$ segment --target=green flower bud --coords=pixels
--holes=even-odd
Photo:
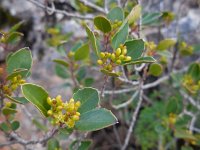
[[[118,56],[121,54],[121,49],[119,48],[118,47],[115,53],[117,57]]]
[[[52,110],[48,110],[47,113],[50,117],[53,113]]]
[[[99,65],[103,65],[103,61],[101,60],[97,60],[97,62]]]
[[[68,53],[68,57],[71,58],[73,57],[75,53],[71,51]]]
[[[113,52],[111,55],[111,60],[114,61],[116,57],[116,56]]]
[[[131,61],[132,58],[130,56],[126,56],[125,61]]]
[[[105,53],[103,52],[101,52],[100,55],[101,58],[104,58],[105,57]]]
[[[127,49],[125,48],[122,49],[122,54],[125,55],[127,54]]]
[[[11,107],[12,103],[10,102],[6,102],[5,105],[5,107],[9,107],[7,108]]]
[[[120,60],[124,60],[125,56],[124,55],[120,55],[119,58]]]
[[[119,64],[117,65],[121,64],[121,60],[119,59],[116,61],[116,64]]]

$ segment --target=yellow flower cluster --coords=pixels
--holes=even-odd
[[[80,112],[79,114],[78,109],[79,108],[81,104],[80,101],[76,101],[76,103],[72,97],[69,101],[64,103],[61,96],[59,94],[57,97],[52,99],[49,97],[47,98],[47,102],[51,107],[50,111],[49,109],[47,113],[47,114],[53,118],[53,119],[52,123],[56,125],[60,125],[64,124],[68,126],[69,128],[73,128],[75,124],[75,122],[79,120],[80,116]]]
[[[185,75],[183,81],[183,85],[190,93],[195,94],[199,91],[197,90],[200,90],[200,80],[197,82],[194,81],[191,75]]]
[[[130,56],[126,56],[127,52],[127,50],[126,46],[122,45],[120,45],[120,47],[116,49],[117,50],[113,53],[105,52],[101,52],[100,54],[100,58],[102,59],[97,60],[97,62],[102,68],[111,72],[116,66],[122,64],[122,62],[126,62],[131,61],[131,57]]]
[[[27,81],[23,80],[21,75],[18,75],[16,76],[11,79],[9,84],[8,85],[4,85],[3,88],[3,92],[8,95],[11,95],[13,91],[15,91],[18,87],[26,82]]]

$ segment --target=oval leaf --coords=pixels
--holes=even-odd
[[[50,105],[47,103],[48,93],[40,86],[28,83],[23,85],[22,86],[22,92],[25,98],[37,107],[42,114],[47,117],[48,115],[47,116],[47,112],[50,108]]]
[[[87,58],[88,58],[89,54],[89,46],[87,42],[86,44],[85,44],[75,51],[74,59],[77,61],[79,60],[83,60]]]
[[[145,45],[143,40],[141,39],[136,39],[138,40],[134,40],[128,41],[126,42],[125,45],[127,48],[127,54],[129,57],[130,55],[132,59],[136,59],[140,57],[141,57],[142,54],[145,48],[144,44]]]
[[[107,33],[111,31],[112,29],[111,24],[109,20],[102,16],[98,16],[94,18],[94,25],[101,31],[105,33]]]
[[[107,18],[113,22],[117,20],[118,21],[123,21],[124,19],[124,13],[122,9],[123,8],[117,7],[113,8],[107,15]]]
[[[162,50],[160,51],[165,50],[166,50],[175,45],[176,43],[176,41],[172,39],[167,39],[160,41],[160,42],[157,47],[157,50]]]
[[[122,65],[131,65],[135,64],[148,63],[153,63],[157,61],[152,57],[148,56],[146,57],[141,57],[137,59],[131,61],[127,63],[123,63]]]
[[[84,88],[79,90],[75,93],[74,93],[73,97],[75,101],[80,101],[81,103],[81,105],[78,111],[81,113],[81,114],[91,110],[95,108],[99,105],[99,95],[96,89],[92,88]]]
[[[29,71],[32,65],[32,59],[31,50],[30,52],[29,48],[24,48],[22,49],[21,49],[11,55],[6,63],[7,63],[7,72],[10,74],[17,69],[25,69],[29,70],[27,72]]]
[[[115,51],[119,46],[120,44],[124,44],[124,43],[126,40],[128,36],[128,23],[124,24],[114,36],[112,40],[112,46]]]
[[[158,76],[162,74],[163,70],[163,69],[162,65],[161,65],[157,63],[152,63],[154,64],[151,64],[149,69],[149,73],[154,76]]]
[[[98,57],[99,55],[99,51],[98,51],[96,39],[94,34],[86,24],[85,23],[85,28],[90,41],[93,49],[95,52]]]
[[[80,119],[76,124],[75,126],[78,130],[83,131],[94,131],[99,130],[106,127],[110,126],[118,122],[117,121],[116,117],[112,114],[112,112],[103,108],[98,108],[93,110],[92,110],[85,113],[81,114]]]

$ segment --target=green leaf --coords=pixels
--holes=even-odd
[[[124,13],[122,9],[123,8],[117,7],[113,8],[107,15],[107,18],[111,21],[113,22],[117,20],[118,21],[123,21],[124,19]]]
[[[22,48],[11,55],[6,63],[7,63],[7,70],[8,74],[10,74],[17,69],[25,69],[29,70],[27,72],[31,69],[32,63],[32,59],[31,50],[30,52],[29,48]]]
[[[69,74],[67,68],[62,65],[63,66],[56,64],[55,67],[55,73],[60,77],[64,79],[68,78],[69,76]]]
[[[84,67],[79,68],[78,73],[77,71],[76,77],[79,82],[84,79],[87,73],[86,67],[82,66]]]
[[[101,69],[100,71],[105,74],[109,76],[118,77],[121,75],[119,73],[111,72],[105,69]]]
[[[182,145],[181,150],[193,150],[193,148],[189,146],[183,146]]]
[[[76,124],[75,126],[78,130],[83,131],[94,131],[99,130],[112,125],[118,122],[117,121],[116,117],[112,114],[112,112],[103,108],[97,108],[95,109],[94,109],[85,113],[81,114],[80,119]]]
[[[132,59],[136,59],[140,57],[141,57],[142,54],[145,48],[144,44],[145,45],[143,40],[141,39],[136,39],[138,40],[134,40],[128,41],[126,42],[125,45],[127,48],[127,54],[129,57],[130,55]]]
[[[150,13],[152,12],[149,12],[145,14],[142,16],[142,25],[150,25],[155,23],[158,22],[162,15],[162,13],[154,12]]]
[[[15,32],[16,31],[21,27],[24,22],[25,21],[20,21],[20,22],[11,27],[11,30],[10,28],[9,33]]]
[[[42,87],[34,84],[27,83],[27,84],[22,85],[22,92],[25,98],[33,104],[45,117],[48,117],[47,112],[50,108],[50,106],[47,102],[48,94]]]
[[[82,60],[83,60],[89,57],[89,44],[87,43],[85,44],[75,51],[74,59],[77,61]]]
[[[95,80],[92,78],[85,78],[84,82],[84,86],[87,87],[92,86],[92,84],[93,84]]]
[[[200,64],[198,63],[193,63],[189,66],[188,73],[189,74],[190,74],[194,80],[198,81],[200,78]]]
[[[67,62],[61,59],[54,59],[53,62],[54,62],[65,67],[68,67],[69,65]]]
[[[2,109],[2,113],[5,115],[8,115],[13,114],[17,112],[17,110],[12,108],[5,107]]]
[[[10,129],[8,124],[4,122],[0,124],[0,129],[5,132],[8,132]]]
[[[95,52],[98,57],[99,55],[99,51],[97,47],[97,42],[94,34],[87,25],[88,24],[85,24],[85,28],[90,41],[93,49]]]
[[[180,100],[179,100],[175,97],[171,97],[167,103],[166,107],[165,111],[166,109],[166,114],[169,115],[171,113],[177,114],[181,113],[182,109],[182,104]]]
[[[13,44],[18,41],[19,41],[21,36],[23,36],[23,34],[19,32],[11,32],[13,33],[9,33],[6,37],[5,42],[8,43]]]
[[[60,148],[59,141],[57,139],[53,138],[49,140],[47,144],[47,150],[59,150]]]
[[[141,13],[141,6],[140,5],[136,5],[135,8],[134,6],[130,13],[127,17],[127,20],[129,24],[133,24],[132,23],[137,21],[140,17]]]
[[[185,139],[192,140],[197,140],[195,136],[191,134],[186,130],[182,130],[178,129],[180,130],[175,130],[175,135],[173,135],[177,138]]]
[[[105,33],[107,33],[111,31],[112,29],[110,21],[106,18],[102,16],[98,16],[94,18],[94,25],[101,31]]]
[[[73,97],[75,101],[80,101],[81,103],[81,105],[78,111],[81,113],[81,114],[91,110],[95,108],[99,105],[100,98],[99,97],[98,91],[96,89],[88,87],[89,88],[84,88],[79,90],[75,93],[74,93]]]
[[[176,43],[176,41],[172,39],[165,39],[161,41],[160,42],[157,47],[156,49],[162,51],[162,50],[166,50],[175,45]]]
[[[83,45],[83,41],[79,40],[81,41],[76,42],[73,46],[73,48],[72,46],[70,51],[74,52],[78,49]]]
[[[28,70],[26,69],[17,69],[15,72],[14,70],[12,74],[11,72],[11,74],[7,76],[6,80],[9,80],[19,75],[23,76],[21,77],[26,77],[28,73]]]
[[[141,57],[137,59],[133,60],[129,61],[131,62],[124,63],[121,65],[131,65],[135,64],[148,63],[153,63],[157,61],[152,57],[148,56],[146,57]]]
[[[162,74],[163,70],[163,69],[162,65],[161,65],[157,63],[153,63],[150,65],[149,72],[150,74],[154,76],[160,76]]]
[[[92,143],[92,141],[90,140],[83,140],[85,141],[80,141],[80,145],[78,146],[77,150],[89,150],[89,148]],[[79,141],[76,140],[72,142],[69,147],[69,150],[74,150],[77,145],[78,143],[79,145]]]
[[[16,103],[23,104],[25,104],[29,102],[26,98],[22,97],[12,97],[8,95],[6,95],[6,99],[7,98],[12,101]]]
[[[13,131],[16,131],[20,126],[20,125],[19,121],[14,121],[11,123],[11,127]]]
[[[128,36],[128,23],[124,24],[114,36],[112,40],[112,46],[115,51],[119,46],[120,44],[124,44],[124,43],[126,40]]]

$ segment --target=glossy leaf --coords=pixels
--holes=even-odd
[[[124,24],[114,36],[112,40],[112,46],[115,51],[119,46],[120,44],[124,44],[128,36],[128,23]]]
[[[142,16],[142,25],[150,25],[158,22],[162,15],[162,13],[154,12],[151,13],[149,12],[145,14]]]
[[[99,130],[112,125],[118,122],[117,121],[116,117],[112,114],[112,112],[103,108],[97,108],[95,109],[94,109],[85,113],[81,114],[80,119],[76,124],[75,127],[78,129],[76,130],[85,131],[94,131]]]
[[[5,115],[8,115],[13,114],[17,112],[17,110],[12,108],[5,107],[2,109],[2,113]]]
[[[81,105],[78,111],[81,113],[81,114],[91,110],[95,108],[99,105],[100,98],[99,97],[98,91],[96,89],[88,87],[89,88],[84,88],[79,90],[75,93],[74,93],[73,97],[75,101],[80,101],[81,103]]]
[[[30,70],[32,65],[32,56],[30,51],[29,48],[22,48],[11,55],[6,63],[7,63],[7,72],[10,74],[17,69],[25,69]]]
[[[53,62],[54,62],[65,67],[68,67],[69,65],[67,62],[61,59],[54,59]]]
[[[127,17],[127,20],[129,24],[133,24],[132,23],[137,21],[140,17],[141,13],[141,6],[139,5],[135,5],[137,6],[134,6],[130,13]]]
[[[16,131],[20,126],[20,125],[19,121],[14,121],[11,123],[11,127],[13,131]]]
[[[98,57],[99,55],[99,51],[98,51],[96,39],[94,34],[86,24],[85,23],[85,27],[88,37],[89,37],[89,41],[91,42],[92,47]]]
[[[171,97],[167,103],[166,108],[166,114],[169,115],[171,113],[177,114],[181,113],[182,109],[182,104],[180,100],[179,100],[175,97]]]
[[[123,21],[124,19],[124,13],[122,9],[123,8],[117,7],[113,8],[107,15],[107,18],[113,22],[117,20],[118,21]]]
[[[22,85],[22,92],[25,98],[29,101],[34,105],[35,105],[36,108],[39,109],[39,110],[45,117],[49,116],[47,114],[47,112],[50,108],[50,106],[47,102],[48,94],[42,87],[34,84],[27,83],[27,84]]]
[[[25,21],[20,21],[20,22],[11,27],[11,30],[10,28],[9,33],[15,32],[16,31],[21,27],[24,22]]]
[[[26,98],[22,97],[12,97],[8,95],[6,95],[6,99],[7,98],[12,101],[16,103],[23,104],[25,104],[29,102]]]
[[[0,123],[0,129],[5,132],[8,132],[10,129],[8,124],[4,122]]]
[[[149,72],[150,74],[154,76],[158,76],[162,74],[163,70],[163,69],[162,65],[161,65],[157,63],[153,63],[150,65]]]
[[[173,135],[177,138],[185,139],[192,140],[196,140],[196,137],[190,133],[186,130],[182,130],[178,129],[180,130],[175,130],[175,135]]]
[[[85,44],[75,51],[74,59],[77,61],[79,60],[83,60],[89,57],[89,46],[87,42],[86,44]]]
[[[18,69],[12,73],[9,75],[8,75],[6,79],[9,80],[19,75],[21,75],[23,77],[27,77],[28,73],[28,69]]]
[[[130,55],[132,59],[136,59],[140,57],[141,57],[142,54],[145,48],[144,44],[145,45],[143,40],[141,39],[136,39],[138,40],[134,40],[128,41],[126,42],[125,45],[127,48],[127,54],[129,57]]]
[[[146,57],[141,57],[137,59],[133,60],[132,60],[129,62],[124,63],[121,65],[131,65],[135,64],[148,63],[153,63],[157,61],[152,57],[148,56]]]
[[[165,39],[161,41],[160,42],[157,47],[156,49],[158,50],[162,50],[160,51],[165,50],[166,50],[175,45],[176,43],[176,41],[172,39]]]
[[[94,18],[94,25],[101,31],[105,33],[106,33],[110,32],[112,28],[111,25],[110,21],[106,18],[102,16],[98,16]]]
[[[69,74],[67,68],[62,65],[63,66],[56,64],[55,67],[55,73],[60,77],[64,79],[68,78],[69,76]]]

